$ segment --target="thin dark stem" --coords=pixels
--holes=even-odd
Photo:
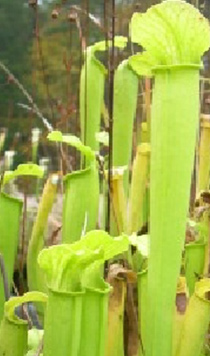
[[[85,14],[94,25],[98,27],[98,29],[102,31],[103,33],[104,31],[104,27],[103,27],[98,19],[86,9],[82,9],[80,6],[76,5],[72,5],[71,7],[70,5],[70,9],[72,9],[78,12]]]

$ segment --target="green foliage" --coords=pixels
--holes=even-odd
[[[64,244],[57,246],[52,246],[47,249],[42,250],[39,255],[38,260],[41,269],[45,271],[47,283],[48,287],[56,291],[71,292],[75,292],[80,291],[82,287],[81,280],[84,269],[88,267],[92,263],[96,260],[103,258],[103,249],[92,250],[85,248],[72,249],[70,245]]]
[[[74,147],[81,152],[84,156],[90,160],[92,160],[95,158],[95,154],[93,150],[89,147],[84,145],[79,138],[73,135],[67,134],[68,135],[64,135],[59,131],[54,131],[50,133],[49,133],[47,137],[50,141],[58,142],[62,142]]]
[[[6,0],[1,0],[0,9],[0,21],[1,25],[0,38],[0,59],[21,81],[25,82],[30,71],[29,48],[31,44],[33,28],[33,19],[31,15],[31,12],[25,0],[16,0],[11,3]],[[12,83],[7,81],[8,79],[0,69],[1,75],[1,81],[0,112],[1,120],[8,116],[8,107],[10,106],[14,107],[16,114],[17,110],[16,103],[22,101],[22,95],[16,87]],[[8,124],[5,121],[4,124]]]
[[[21,213],[22,209],[22,201],[9,196],[1,192],[0,197],[0,237],[1,235],[0,244],[0,252],[3,256],[4,261],[8,280],[9,284],[9,288],[11,287],[14,267],[16,255],[18,244],[19,230]],[[3,307],[5,300],[3,283],[2,276],[0,276],[0,321],[3,315]]]
[[[105,76],[107,74],[107,70],[101,61],[97,60],[96,53],[97,52],[105,51],[112,46],[111,41],[100,41],[91,46],[88,47],[84,56],[84,64],[81,71],[80,80],[80,114],[81,136],[82,142],[86,144],[95,150],[98,150],[99,145],[98,144],[95,137],[96,133],[100,131],[100,126],[102,107],[104,98]],[[121,49],[125,47],[127,43],[127,38],[122,36],[115,36],[114,41],[114,46]]]
[[[100,230],[90,232],[79,241],[69,245],[65,244],[58,246],[53,246],[47,249],[41,251],[38,258],[38,262],[40,266],[46,273],[48,286],[54,290],[59,291],[59,290],[66,291],[78,291],[82,288],[89,287],[99,288],[102,286],[101,281],[101,277],[99,269],[100,265],[105,261],[127,250],[129,242],[127,236],[122,236],[113,238],[105,232]]]
[[[148,10],[145,14],[134,14],[131,23],[131,38],[133,42],[141,44],[146,51],[130,60],[130,64],[139,74],[150,75],[155,74],[155,84],[153,94],[151,128],[151,151],[150,190],[150,252],[148,266],[146,342],[145,348],[147,356],[167,356],[172,355],[172,337],[174,310],[177,282],[180,271],[182,250],[183,250],[188,209],[192,170],[195,150],[198,125],[199,101],[199,69],[202,55],[208,49],[210,41],[210,31],[209,24],[195,8],[185,2],[177,0],[164,1]],[[189,97],[184,96],[187,90]]]
[[[30,176],[38,178],[42,178],[44,174],[44,172],[42,168],[35,164],[31,163],[26,163],[28,164],[22,164],[18,165],[17,169],[13,171],[6,171],[3,178],[3,184],[5,184],[9,182],[11,180],[16,178],[20,176]]]
[[[135,13],[132,18],[131,23],[131,41],[142,45],[146,52],[131,57],[130,63],[134,69],[138,74],[151,75],[152,68],[161,65],[197,64],[201,64],[201,57],[205,51],[209,49],[210,35],[208,21],[202,16],[198,10],[187,3],[175,0],[165,1],[151,8],[144,14]]]
[[[25,303],[32,302],[46,302],[47,300],[47,295],[36,291],[37,292],[30,292],[26,293],[22,296],[18,297],[13,297],[8,300],[5,304],[4,310],[6,318],[12,322],[17,323],[21,323],[26,322],[21,319],[15,314],[15,309],[19,306]]]
[[[36,301],[37,302],[46,302],[48,297],[45,294],[37,292],[29,292],[20,297],[13,297],[8,300],[5,304],[4,311],[4,316],[0,326],[0,356],[25,356],[27,349],[27,341],[28,325],[27,321],[19,318],[15,313],[15,308],[25,303]]]
[[[137,105],[138,89],[138,78],[136,74],[132,71],[129,65],[127,59],[126,61],[121,62],[115,72],[114,81],[114,110],[113,117],[114,115],[113,124],[113,166],[127,166],[128,169],[124,176],[124,185],[127,196],[128,191],[129,175],[129,169],[131,160],[133,136],[133,128]]]

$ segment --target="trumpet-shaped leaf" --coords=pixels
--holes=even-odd
[[[80,291],[79,292],[61,291],[54,291],[50,289],[49,292],[49,298],[47,306],[45,318],[44,333],[44,348],[43,352],[44,356],[63,356],[65,355],[78,356],[79,354],[80,341],[82,336],[82,329],[81,325],[82,319],[82,306],[83,302],[84,292]]]
[[[46,275],[47,283],[48,287],[55,291],[69,292],[73,292],[80,291],[82,287],[81,279],[85,269],[92,263],[98,259],[103,259],[103,250],[100,248],[93,250],[84,247],[82,248],[79,247],[71,248],[71,245],[64,244],[57,246],[52,246],[47,249],[43,249],[40,253],[38,257],[38,261],[40,268],[44,270]]]
[[[101,263],[128,249],[128,238],[125,236],[121,236],[113,238],[104,231],[91,231],[81,241],[75,244],[76,247],[81,243],[87,246],[91,249],[102,248],[104,252],[104,258],[92,264],[84,273],[83,284],[86,289],[83,301],[82,324],[83,331],[80,348],[80,356],[88,356],[91,354],[94,356],[105,356],[105,345],[108,326],[108,304],[110,288],[109,284],[104,282],[101,271]],[[89,321],[92,317],[94,321],[90,326]]]
[[[90,356],[88,355],[97,356],[105,356],[105,347],[108,325],[108,304],[109,300],[110,286],[107,284],[103,290],[97,289],[92,289],[87,288],[83,298],[82,319],[81,326],[82,324],[82,335],[80,345],[80,349],[79,356]],[[94,322],[90,323],[90,320],[94,320]]]
[[[16,308],[24,303],[31,302],[46,302],[48,298],[46,294],[41,293],[37,292],[29,292],[20,297],[15,297],[11,298],[5,303],[4,312],[4,317],[1,323],[0,330],[0,356],[24,356],[27,351],[27,341],[28,325],[27,321],[20,319],[15,313]]]
[[[4,311],[7,318],[9,320],[12,322],[18,322],[22,323],[23,322],[15,313],[15,309],[19,306],[25,303],[32,302],[47,302],[48,297],[47,296],[46,294],[40,292],[34,291],[36,292],[30,292],[26,293],[22,296],[16,297],[12,297],[6,302],[5,303]]]
[[[210,43],[210,29],[207,21],[195,8],[184,1],[176,0],[169,0],[153,6],[144,14],[134,14],[131,23],[131,41],[141,44],[148,54],[143,56],[155,77],[155,82],[152,107],[151,128],[151,171],[150,194],[150,234],[151,238],[148,271],[148,301],[146,335],[146,356],[168,356],[172,354],[172,328],[177,280],[180,272],[182,251],[184,243],[186,223],[186,218],[188,211],[191,177],[193,165],[198,124],[199,102],[199,72],[201,57],[208,48]],[[138,57],[139,64],[138,73],[141,74],[141,61]],[[145,74],[145,62],[144,60],[142,73]]]
[[[113,166],[130,166],[132,149],[132,145],[133,127],[136,110],[138,93],[138,78],[137,76],[130,67],[127,60],[121,63],[118,67],[115,72],[114,81],[114,92],[113,133]],[[129,171],[126,171],[124,177],[124,185],[127,196],[128,190]]]
[[[58,175],[52,175],[48,180],[45,185],[43,192],[42,197],[39,204],[37,216],[33,226],[31,238],[29,242],[27,258],[27,269],[28,285],[30,290],[44,291],[44,287],[41,272],[38,265],[37,260],[38,255],[44,246],[44,233],[47,223],[49,214],[52,208],[55,197],[57,190]]]
[[[195,284],[198,277],[196,276],[202,275],[204,269],[205,255],[205,244],[197,243],[190,243],[192,244],[187,244],[185,248],[185,263],[186,277],[187,283],[189,290],[189,294],[192,295],[194,291]]]
[[[138,314],[138,327],[141,340],[140,353],[140,355],[144,355],[145,351],[146,343],[146,335],[147,307],[147,291],[148,275],[147,270],[143,270],[142,272],[138,273],[137,287],[138,291],[138,301],[139,305]]]
[[[156,64],[155,60],[153,59],[149,53],[145,52],[137,54],[136,54],[130,57],[129,59],[129,63],[133,70],[140,76],[145,76],[149,77],[152,76],[152,69]]]
[[[47,137],[50,141],[58,142],[62,142],[74,147],[79,151],[85,156],[89,159],[92,160],[95,158],[95,154],[90,147],[84,145],[79,138],[73,135],[67,134],[63,134],[59,131],[53,131],[49,133]]]
[[[191,298],[184,318],[182,330],[182,334],[180,339],[180,343],[176,352],[176,356],[195,356],[200,355],[204,344],[205,335],[207,333],[210,320],[210,303],[209,299],[210,285],[210,279],[204,279],[196,283],[195,291]]]
[[[65,243],[71,243],[79,240],[82,235],[86,232],[96,228],[98,216],[99,198],[99,177],[98,172],[94,164],[89,167],[83,170],[78,171],[68,174],[64,177],[65,193],[63,208],[63,218],[62,241]]]
[[[111,189],[112,193],[111,216],[111,233],[114,237],[115,235],[123,233],[126,229],[126,201],[124,184],[124,180],[125,174],[127,167],[123,166],[121,167],[114,167],[111,177]]]
[[[93,251],[101,248],[104,252],[103,258],[99,260],[94,262],[90,267],[85,270],[83,277],[83,286],[93,288],[104,290],[108,289],[107,288],[107,283],[105,283],[102,277],[101,270],[101,265],[106,261],[114,257],[115,256],[127,251],[129,245],[129,241],[126,235],[119,236],[114,238],[104,231],[100,230],[96,230],[88,233],[79,241],[75,244],[71,245],[73,249],[82,248],[83,245]]]
[[[20,176],[33,176],[38,178],[42,178],[44,174],[44,170],[42,168],[35,164],[31,163],[26,163],[28,164],[22,164],[18,165],[17,169],[13,171],[6,171],[4,174],[3,180],[3,184],[5,184],[9,182],[11,180],[16,178]]]
[[[97,51],[104,51],[112,47],[112,41],[102,41],[88,47],[86,51],[84,56],[85,62],[83,66],[81,71],[80,82],[80,113],[81,135],[82,142],[88,145],[94,150],[98,150],[99,145],[96,140],[95,135],[100,129],[100,123],[104,96],[105,76],[107,71],[103,64],[97,59],[95,55]],[[124,48],[127,43],[127,38],[120,36],[115,36],[114,43],[115,47]]]
[[[94,53],[97,51],[105,51],[107,48],[107,44],[109,48],[110,47],[112,46],[112,41],[108,41],[108,43],[105,42],[107,41],[100,41],[91,46],[90,47]],[[115,36],[114,39],[114,43],[115,47],[122,49],[127,45],[127,37],[121,36]]]
[[[146,189],[149,177],[150,150],[150,145],[146,143],[142,143],[142,144],[138,146],[136,156],[133,165],[131,186],[130,195],[128,229],[130,234],[136,232],[140,230],[143,224],[144,220],[143,216],[145,197],[146,199]]]
[[[199,152],[199,161],[198,182],[198,192],[202,191],[203,190],[208,190],[209,186],[210,161],[210,123],[209,116],[202,116],[201,119],[201,132]]]
[[[205,51],[209,48],[210,34],[208,22],[200,13],[197,9],[184,1],[180,0],[170,0],[168,1],[164,1],[152,7],[144,14],[135,13],[132,18],[130,31],[131,33],[131,40],[136,43],[141,44],[148,53],[145,57],[143,53],[144,58],[143,62],[148,64],[150,66],[185,64],[200,64],[201,57]]]
[[[22,208],[22,201],[18,199],[9,196],[1,192],[0,197],[0,237],[1,235],[0,242],[0,252],[3,256],[4,261],[5,265],[6,273],[10,288],[12,281],[15,258],[17,252],[20,221],[20,219]],[[3,315],[3,307],[5,300],[3,286],[2,275],[0,278],[0,321]]]

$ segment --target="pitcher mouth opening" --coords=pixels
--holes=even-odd
[[[48,286],[48,288],[51,294],[57,295],[59,296],[63,295],[64,296],[73,296],[71,297],[83,296],[85,294],[85,290],[84,288],[80,290],[79,289],[74,291],[57,290],[53,288]]]
[[[183,62],[183,64],[159,65],[153,67],[152,69],[152,73],[154,74],[158,73],[162,71],[181,70],[185,70],[190,69],[188,70],[193,70],[193,69],[198,71],[202,69],[203,69],[203,67],[202,63],[200,64],[192,64],[188,63],[184,64]]]

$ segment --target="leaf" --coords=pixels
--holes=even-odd
[[[95,158],[95,153],[89,146],[85,146],[78,137],[69,134],[67,135],[63,134],[59,131],[53,131],[49,133],[47,137],[50,141],[58,142],[62,142],[74,147],[88,158],[92,160],[96,159]]]
[[[125,235],[114,238],[104,231],[100,230],[95,230],[88,233],[80,240],[72,244],[64,244],[56,246],[52,246],[47,249],[43,249],[38,256],[38,262],[40,266],[45,272],[47,279],[47,285],[55,290],[72,291],[77,291],[91,284],[98,288],[103,288],[105,284],[107,286],[101,277],[100,266],[107,260],[127,250],[129,244],[128,237]]]
[[[100,41],[89,47],[92,51],[92,53],[95,53],[97,51],[103,51],[107,50],[107,46],[108,48],[112,47],[112,41],[108,40],[110,41]],[[122,49],[126,46],[128,41],[127,37],[121,36],[115,36],[114,39],[114,46]]]
[[[132,18],[130,27],[131,41],[142,45],[149,55],[150,59],[143,54],[142,60],[138,58],[139,64],[142,64],[143,72],[145,72],[145,67],[147,63],[153,66],[165,65],[194,64],[200,65],[201,57],[204,52],[208,50],[210,41],[210,30],[208,22],[195,7],[181,0],[168,0],[154,6],[147,10],[147,12],[143,14],[135,13]],[[137,72],[141,72],[139,68]]]
[[[42,178],[44,174],[44,169],[35,164],[31,163],[26,163],[28,164],[22,164],[18,165],[17,169],[13,171],[6,171],[4,175],[4,177],[3,184],[9,183],[8,182],[12,179],[14,179],[21,176],[31,176],[35,177]]]
[[[85,269],[92,263],[98,259],[103,258],[103,249],[98,249],[93,251],[87,248],[79,246],[76,248],[72,249],[73,245],[64,244],[56,246],[52,246],[48,248],[41,251],[38,257],[38,261],[40,268],[44,270],[47,278],[47,282],[48,286],[54,290],[64,291],[67,292],[78,291],[82,289],[81,281],[82,275]]]
[[[107,289],[107,283],[103,280],[101,272],[101,265],[106,261],[114,257],[115,256],[127,251],[129,245],[129,241],[126,235],[115,237],[110,236],[109,234],[104,231],[100,230],[97,230],[87,233],[81,240],[74,244],[76,248],[80,245],[88,246],[89,249],[94,250],[100,248],[102,248],[104,252],[103,258],[98,260],[87,268],[83,276],[83,287],[89,287],[101,289]]]
[[[129,245],[129,241],[127,235],[117,236],[119,237],[113,237],[111,236],[106,232],[102,230],[94,230],[89,232],[81,239],[81,240],[76,243],[72,245],[72,248],[79,246],[83,246],[87,247],[91,250],[102,248],[104,252],[103,261],[109,260],[111,258],[127,250]]]
[[[133,70],[137,75],[142,76],[148,76],[148,77],[152,76],[152,69],[156,64],[153,58],[147,52],[143,52],[129,57],[129,64]]]
[[[107,71],[103,64],[97,59],[95,55],[97,51],[105,51],[108,49],[112,48],[112,41],[108,40],[110,41],[100,41],[92,45],[87,48],[86,56],[86,60],[90,60],[92,59],[100,68],[104,74],[107,74]],[[125,47],[127,44],[127,38],[123,36],[115,36],[114,39],[114,47],[117,47],[121,49],[125,48]]]
[[[48,298],[49,297],[45,294],[40,292],[35,291],[37,292],[28,292],[23,295],[24,296],[17,297],[13,297],[8,300],[5,304],[4,310],[7,318],[12,322],[22,322],[22,320],[17,317],[15,313],[15,309],[19,306],[25,303],[32,302],[46,302]]]

